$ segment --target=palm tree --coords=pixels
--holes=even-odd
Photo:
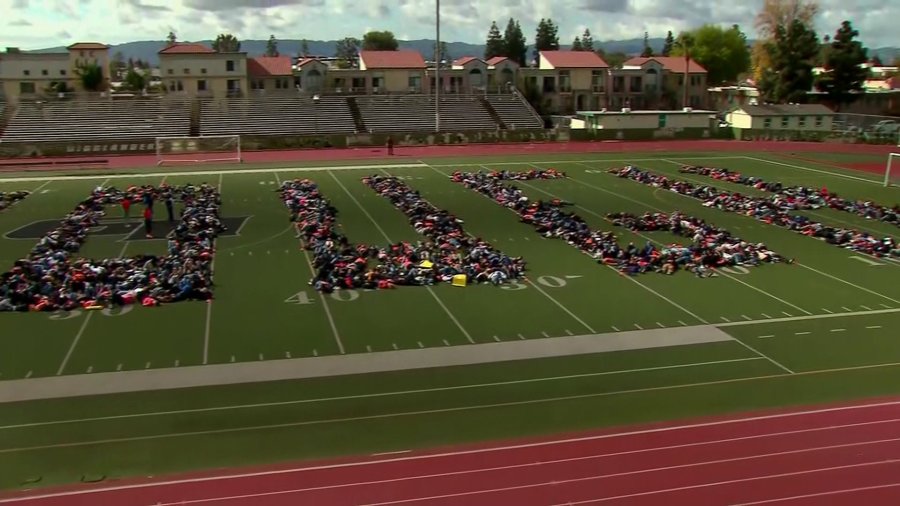
[[[681,48],[684,54],[685,62],[683,89],[683,100],[682,107],[687,107],[689,102],[689,89],[690,67],[690,51],[694,44],[694,37],[688,33],[681,33],[675,43],[675,46]]]

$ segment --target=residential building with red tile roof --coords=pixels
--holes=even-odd
[[[248,74],[248,60],[246,52],[234,52],[220,53],[207,46],[197,43],[173,43],[158,51],[160,75],[163,86],[168,94],[175,95],[213,97],[240,96],[249,90]]]
[[[359,66],[361,70],[383,70],[410,69],[423,70],[427,67],[424,59],[418,51],[406,50],[399,50],[395,51],[359,51]]]
[[[247,59],[247,71],[250,90],[263,91],[293,90],[294,88],[292,57],[288,56],[261,56]]]
[[[54,96],[63,89],[66,93],[89,94],[103,92],[109,89],[109,49],[106,45],[94,42],[78,42],[67,47],[64,51],[47,53],[22,51],[17,48],[7,48],[6,52],[0,55],[0,93],[9,103],[15,103],[22,99],[26,100]],[[103,76],[98,90],[85,90],[78,73],[79,68],[93,63],[100,68]]]

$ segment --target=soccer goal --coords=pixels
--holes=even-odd
[[[900,153],[890,153],[886,166],[884,182],[884,186],[887,187],[894,185],[900,186]]]
[[[157,165],[172,164],[221,162],[242,163],[240,135],[216,135],[214,136],[184,137],[157,137],[155,141]]]

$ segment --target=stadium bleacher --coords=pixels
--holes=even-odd
[[[285,96],[267,96],[265,97],[237,98],[222,100],[211,100],[202,102],[200,120],[200,132],[204,135],[297,135],[328,134],[355,134],[356,128],[347,100],[343,97],[334,97],[322,96],[316,104],[311,97]]]
[[[184,136],[189,134],[190,122],[190,107],[183,101],[154,99],[143,100],[48,102],[35,103],[21,102],[2,135],[3,142],[58,142],[141,140],[164,136]]]
[[[494,94],[486,96],[487,102],[491,105],[505,125],[507,129],[538,129],[543,128],[543,122],[539,116],[532,110],[528,104],[524,103],[520,96],[512,94]]]
[[[398,96],[373,96],[357,97],[357,102],[365,124],[370,132],[393,132],[434,131],[435,102],[433,97],[420,95],[400,95]],[[497,129],[498,125],[491,117],[478,98],[474,96],[441,97],[440,115],[441,129],[446,131],[491,130]]]

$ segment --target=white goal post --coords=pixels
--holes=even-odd
[[[156,159],[157,165],[172,164],[222,162],[241,163],[241,140],[239,135],[210,135],[212,136],[159,137],[155,138]]]
[[[895,172],[900,171],[900,153],[890,153],[888,159],[885,172],[884,182],[884,186],[887,187],[891,186],[892,182],[892,178],[896,180],[900,180],[900,174],[895,174]]]

